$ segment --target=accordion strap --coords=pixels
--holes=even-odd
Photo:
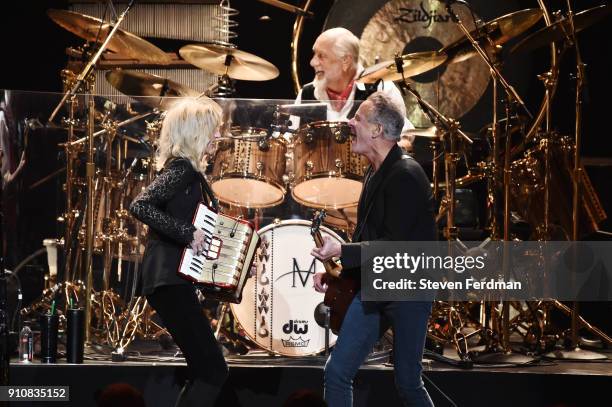
[[[203,174],[198,171],[197,173],[200,179],[203,194],[204,194],[207,201],[209,201],[213,209],[217,212],[219,212],[219,202],[212,190],[209,184],[206,180]]]

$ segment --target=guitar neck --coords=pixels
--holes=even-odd
[[[326,271],[326,273],[334,277],[340,277],[342,270],[342,266],[332,259],[327,260],[322,262]],[[323,247],[323,238],[319,230],[316,230],[313,234],[314,241],[317,248]]]

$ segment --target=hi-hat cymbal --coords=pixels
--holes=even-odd
[[[529,51],[550,44],[551,42],[561,40],[570,34],[570,21],[565,17],[560,20],[550,25],[539,30],[525,38],[511,49],[511,53]],[[594,24],[612,13],[612,6],[608,5],[601,5],[575,14],[573,19],[576,33]]]
[[[218,75],[222,75],[227,74],[230,78],[240,80],[263,81],[274,79],[279,75],[279,70],[271,63],[261,58],[249,53],[233,48],[211,45],[200,45],[193,44],[182,47],[179,51],[181,57],[196,67],[203,69]]]
[[[114,70],[106,73],[106,78],[111,85],[125,95],[131,96],[135,99],[150,107],[162,110],[166,110],[184,97],[198,97],[200,93],[174,81],[155,75],[143,72],[127,70]],[[202,98],[207,98],[203,95]]]
[[[408,54],[401,56],[403,63],[404,76],[407,78],[421,74],[431,70],[439,66],[447,59],[447,55],[434,51],[427,51],[425,52],[417,52]],[[387,81],[396,81],[402,79],[402,75],[398,73],[396,64],[394,60],[388,60],[369,67],[365,69],[361,76],[357,81],[363,83],[374,83],[380,79]]]
[[[113,27],[109,23],[97,18],[66,10],[51,9],[46,12],[52,20],[65,29],[82,38],[89,42],[97,42],[102,43]],[[108,45],[109,51],[145,62],[166,65],[172,61],[165,52],[147,41],[137,36],[119,28],[112,37]]]
[[[478,33],[487,33],[486,37],[478,40],[485,49],[489,49],[493,46],[501,45],[523,33],[539,21],[544,13],[539,9],[526,9],[504,15],[488,22],[477,31],[475,30],[470,33],[472,37],[478,38]],[[447,63],[454,63],[464,61],[478,54],[466,36],[464,36],[456,41],[443,47],[440,52],[448,55]]]

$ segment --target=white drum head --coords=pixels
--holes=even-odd
[[[257,257],[257,275],[249,279],[245,285],[241,304],[231,304],[232,312],[250,339],[268,351],[287,356],[301,356],[321,353],[325,348],[325,330],[316,323],[314,315],[315,308],[323,301],[324,295],[315,291],[313,287],[313,273],[324,271],[323,264],[310,255],[314,242],[310,232],[310,222],[299,220],[288,220],[266,226],[258,232],[262,240]],[[342,243],[342,239],[332,231],[325,227],[321,227],[322,236],[329,236]],[[330,332],[330,346],[335,343],[337,337]]]
[[[275,186],[264,181],[246,178],[225,178],[212,183],[212,189],[216,196],[223,202],[239,206],[251,208],[263,208],[275,206],[283,202],[284,198],[284,194],[282,190]]]
[[[327,178],[316,178],[302,182],[294,187],[292,191],[293,197],[300,203],[306,206],[325,209],[331,208],[336,209],[356,206],[359,200],[362,187],[362,182],[346,178],[332,177]]]

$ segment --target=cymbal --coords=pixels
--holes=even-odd
[[[279,75],[279,70],[271,63],[261,58],[249,53],[234,48],[212,45],[201,45],[191,44],[182,47],[179,51],[180,56],[188,62],[197,67],[218,75],[222,75],[227,74],[230,78],[240,80],[263,81],[274,79]]]
[[[128,70],[122,70],[118,69],[106,73],[106,78],[111,85],[125,95],[131,96],[135,99],[150,107],[162,110],[166,110],[184,97],[198,97],[200,94],[196,91],[169,79],[143,72]]]
[[[570,21],[565,17],[560,20],[550,25],[539,30],[525,38],[511,49],[511,53],[529,51],[550,44],[551,42],[563,39],[570,31]],[[612,6],[608,5],[602,5],[579,12],[574,15],[574,25],[577,33],[578,32],[596,23],[607,16],[612,12]]]
[[[447,55],[434,51],[428,51],[424,52],[418,52],[402,55],[404,75],[407,78],[421,74],[433,69],[442,64],[447,59]],[[402,75],[397,71],[395,60],[388,60],[366,68],[357,82],[366,83],[374,83],[380,79],[387,81],[396,81],[402,79]]]
[[[436,140],[441,138],[439,134],[438,129],[434,126],[426,128],[420,128],[410,129],[402,133],[402,136],[419,137]]]
[[[56,23],[65,29],[82,38],[89,42],[97,42],[102,43],[108,34],[112,30],[112,26],[107,22],[97,18],[66,10],[51,9],[47,11],[48,16]],[[165,52],[147,41],[137,36],[119,28],[111,39],[108,45],[108,49],[115,53],[146,62],[165,65],[172,61]]]
[[[523,33],[535,24],[542,18],[543,12],[539,9],[525,9],[504,15],[492,20],[479,29],[479,33],[487,33],[488,39],[485,37],[479,40],[480,45],[486,49],[494,46],[501,45]],[[473,47],[466,35],[461,38],[454,42],[443,47],[439,52],[448,55],[447,64],[455,63],[464,61],[476,55],[477,51]],[[475,30],[470,33],[472,37],[478,38],[478,32]]]

